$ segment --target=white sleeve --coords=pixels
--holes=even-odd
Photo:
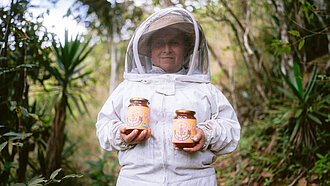
[[[115,91],[111,95],[103,106],[97,117],[96,129],[96,133],[100,144],[103,149],[109,151],[113,151],[126,150],[134,147],[135,145],[128,144],[121,138],[120,133],[120,128],[125,125],[120,116],[121,116],[120,112],[126,109],[122,109],[123,105],[122,93],[123,86],[119,85]]]
[[[204,145],[203,150],[209,149],[217,155],[229,153],[235,150],[238,144],[240,137],[240,130],[241,128],[234,110],[224,95],[215,86],[211,85],[210,88],[210,101],[212,112],[211,119],[206,121],[198,124],[198,128],[202,129],[205,134],[206,140]]]

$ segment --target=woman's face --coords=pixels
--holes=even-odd
[[[186,54],[185,44],[184,41],[183,34],[180,32],[174,29],[164,29],[166,30],[161,30],[157,32],[152,36],[151,47],[151,55],[153,62],[154,65],[159,67],[163,69],[165,72],[169,73],[173,73],[177,72],[181,69],[184,58]]]

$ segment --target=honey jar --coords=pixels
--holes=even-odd
[[[197,122],[195,117],[194,116],[195,112],[194,111],[186,110],[176,110],[176,116],[174,117],[173,124],[173,138],[172,143],[177,147],[181,148],[188,147],[188,148],[192,147],[196,144],[194,143],[193,138],[196,134],[196,124]]]
[[[130,100],[130,104],[128,107],[126,117],[127,122],[126,130],[126,134],[132,133],[131,132],[135,129],[139,130],[138,131],[138,134],[144,130],[148,129],[149,127],[149,121],[150,109],[148,106],[149,103],[147,99],[141,98],[131,98]]]

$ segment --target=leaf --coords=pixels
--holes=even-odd
[[[88,113],[88,110],[87,105],[86,105],[84,100],[83,99],[82,95],[80,94],[79,93],[79,98],[81,103],[82,103],[84,108],[87,113]]]
[[[61,180],[71,178],[80,178],[84,176],[82,175],[71,174],[69,175],[64,176]]]
[[[76,116],[74,114],[70,104],[69,105],[69,101],[67,105],[67,106],[72,117],[76,120],[77,120]]]
[[[3,142],[0,146],[0,153],[3,149],[3,148],[9,143],[7,141]]]
[[[52,173],[50,177],[50,179],[54,179],[61,170],[63,168],[60,168],[58,169],[53,172]]]
[[[32,64],[23,64],[19,65],[13,68],[7,69],[1,69],[0,74],[0,75],[11,72],[17,71],[21,69],[28,68],[38,67],[38,65]]]
[[[5,136],[11,136],[15,137],[9,140],[24,139],[32,135],[32,133],[21,133],[9,132],[2,135]]]
[[[285,53],[288,55],[291,51],[291,47],[289,46],[285,46],[284,49]]]
[[[296,122],[294,129],[292,133],[289,141],[292,141],[296,135],[300,125],[300,122],[301,118],[299,118]]]
[[[295,118],[298,118],[302,112],[304,110],[302,109],[297,109],[295,112],[295,116],[294,114]]]
[[[288,33],[294,36],[300,37],[300,33],[298,31],[294,30],[290,30],[289,32],[288,30]]]
[[[274,53],[275,56],[279,56],[280,55],[285,51],[285,47],[279,47]]]
[[[76,98],[76,97],[69,93],[65,94],[72,100],[78,110],[81,115],[82,113],[82,112],[80,108],[80,106]]]
[[[85,72],[85,73],[80,75],[76,77],[69,77],[73,79],[69,79],[73,81],[73,80],[80,79],[84,78],[84,77],[89,75],[90,74],[94,72],[94,70],[89,70],[91,71]]]
[[[267,178],[275,176],[270,172],[263,172],[262,171],[261,176]]]
[[[301,49],[304,45],[305,41],[305,39],[302,39],[299,43],[298,48],[300,51]]]
[[[22,134],[21,133],[9,132],[2,135],[5,136],[21,136]]]
[[[307,116],[311,119],[317,123],[322,125],[322,123],[320,119],[315,116],[311,115],[313,114],[307,113]]]
[[[19,106],[20,110],[23,115],[24,116],[28,116],[29,114],[28,110],[25,108],[21,106]]]
[[[299,66],[297,63],[294,63],[294,71],[295,79],[298,90],[299,93],[302,98],[303,96],[303,90],[302,83],[302,79]]]
[[[278,86],[277,89],[281,92],[283,93],[288,97],[294,100],[296,99],[296,97],[292,95],[292,94],[285,90],[281,87]]]
[[[286,43],[279,40],[272,40],[271,46],[276,47],[274,46],[285,45]]]
[[[298,185],[299,186],[306,186],[307,185],[307,181],[306,178],[301,178],[300,180],[299,178]]]
[[[280,22],[278,18],[274,15],[270,16],[273,18],[276,25],[279,26],[280,26]]]
[[[284,74],[280,68],[279,69],[280,73],[283,78],[284,79],[286,83],[296,96],[301,100],[302,100],[302,98],[295,86],[292,84],[293,83],[289,81],[288,77]]]
[[[41,183],[44,183],[46,181],[43,177],[39,176],[37,176],[33,178],[26,184],[29,186],[42,186],[43,184]]]
[[[30,113],[27,115],[31,118],[32,118],[36,121],[40,122],[41,124],[41,121],[37,115],[35,114]]]
[[[308,100],[309,96],[310,93],[313,88],[316,81],[315,82],[318,73],[318,69],[316,65],[314,65],[312,74],[312,78],[309,81],[306,88],[304,95],[304,101],[306,102]]]

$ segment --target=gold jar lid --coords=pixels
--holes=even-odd
[[[179,114],[190,114],[194,115],[195,113],[195,111],[187,110],[176,110],[176,113]]]

